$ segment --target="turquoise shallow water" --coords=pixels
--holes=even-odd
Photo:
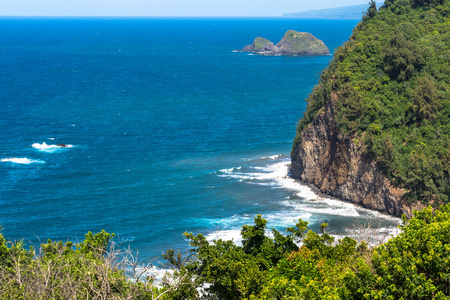
[[[250,223],[258,212],[269,219],[269,225],[280,229],[293,224],[295,218],[304,217],[315,230],[321,221],[328,221],[337,234],[346,234],[353,223],[379,215],[335,200],[309,201],[318,197],[309,189],[287,177],[290,150],[297,122],[305,109],[305,99],[332,57],[265,57],[233,52],[252,42],[257,35],[278,42],[288,29],[310,32],[322,40],[333,50],[347,40],[357,21],[274,19],[22,19],[0,18],[0,99],[2,106],[0,113],[0,222],[8,239],[22,239],[35,244],[48,239],[82,239],[85,232],[104,229],[117,234],[145,257],[152,258],[171,247],[185,250],[187,246],[181,235],[184,231],[202,232],[210,237],[238,238],[240,225]],[[393,226],[397,221],[387,218],[382,221],[383,227]],[[60,142],[71,146],[66,148],[55,148]]]

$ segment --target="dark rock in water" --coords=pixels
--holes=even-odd
[[[305,56],[330,55],[329,50],[323,42],[312,35],[311,33],[299,32],[292,30],[288,30],[285,34],[281,41],[275,45],[269,40],[259,37],[254,40],[253,44],[245,46],[241,52],[254,52],[255,54],[273,56],[279,55],[290,56]]]
[[[64,148],[69,147],[65,144],[61,143],[62,144],[57,144],[57,147],[61,147]]]

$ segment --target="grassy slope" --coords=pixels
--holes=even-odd
[[[289,52],[299,53],[307,51],[314,53],[326,52],[328,49],[324,43],[320,40],[315,38],[314,36],[309,33],[302,32],[298,32],[293,30],[289,30],[284,35],[283,39],[289,46]]]
[[[255,50],[261,50],[262,47],[266,44],[272,42],[266,39],[261,37],[258,37],[254,40]]]

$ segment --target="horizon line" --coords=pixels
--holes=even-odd
[[[331,18],[327,18],[313,17],[309,18],[305,17],[287,16],[282,15],[280,16],[218,16],[220,15],[214,16],[162,16],[140,15],[0,15],[0,18],[158,18],[162,19],[175,18],[187,18],[191,19],[208,18],[251,18],[255,19],[260,18],[268,18],[293,19],[309,19],[332,20],[356,20],[358,19]]]

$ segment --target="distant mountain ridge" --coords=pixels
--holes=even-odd
[[[332,8],[312,10],[300,12],[283,14],[283,17],[300,18],[311,18],[334,19],[361,19],[365,11],[369,8],[369,4],[364,4],[362,5],[348,6]]]

